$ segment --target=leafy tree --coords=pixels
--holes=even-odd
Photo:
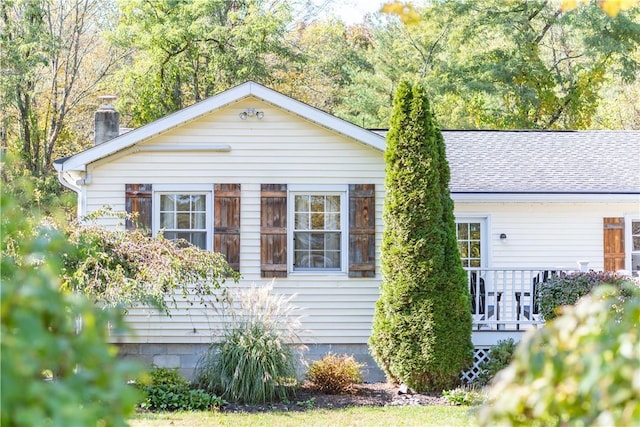
[[[425,80],[434,110],[447,128],[498,128],[581,129],[599,126],[602,120],[594,121],[604,112],[598,112],[598,105],[620,86],[634,83],[638,68],[637,54],[640,40],[639,8],[632,8],[613,18],[604,13],[593,3],[564,14],[553,2],[540,1],[518,2],[463,0],[432,3],[426,7],[411,9],[420,13],[420,19],[410,25],[403,25],[393,19],[372,26],[374,52],[372,62],[375,70],[359,78],[353,91],[373,95],[375,99],[367,113],[375,116],[379,112],[376,106],[386,105],[397,81],[418,76]],[[633,113],[633,108],[611,103],[607,106],[609,114],[625,117]],[[357,97],[346,102],[358,102]]]
[[[3,188],[0,196],[2,251],[0,269],[1,333],[2,339],[0,343],[1,365],[0,419],[3,426],[46,426],[97,425],[125,426],[137,403],[137,393],[126,381],[137,374],[137,367],[117,358],[115,348],[107,343],[109,327],[118,330],[124,327],[121,313],[107,309],[101,309],[77,294],[61,290],[59,279],[64,255],[75,251],[64,236],[51,227],[34,227],[38,219],[24,214],[12,195]]]
[[[99,84],[113,69],[119,58],[115,52],[106,45],[100,35],[101,29],[108,25],[110,8],[108,0],[8,0],[0,3],[0,18],[2,22],[2,31],[0,35],[0,69],[0,89],[1,133],[9,152],[19,153],[22,162],[19,166],[37,178],[44,178],[50,173],[53,159],[67,155],[78,148],[87,145],[77,143],[78,138],[88,140],[88,128],[75,125],[72,115],[83,110],[88,98],[97,93]]]
[[[391,380],[404,382],[410,387],[420,391],[439,391],[450,388],[459,381],[460,373],[472,360],[470,297],[466,277],[462,267],[456,242],[452,200],[449,193],[449,169],[446,159],[443,138],[435,122],[423,85],[402,82],[397,91],[385,155],[387,193],[384,204],[384,218],[385,226],[381,251],[381,265],[383,276],[381,295],[376,306],[370,345],[375,359]]]
[[[565,307],[563,313],[534,334],[526,335],[517,348],[512,363],[498,374],[490,391],[488,403],[479,413],[481,425],[505,424],[518,426],[541,425],[571,425],[630,426],[640,424],[640,388],[638,384],[638,361],[640,357],[640,289],[637,282],[626,289],[634,293],[632,297],[622,298],[618,289],[605,285],[600,286],[573,306]]]
[[[248,80],[253,80],[264,83],[274,83],[273,72],[292,58],[291,50],[284,42],[284,35],[291,16],[286,2],[270,2],[263,0],[234,0],[228,1],[208,0],[184,2],[151,2],[143,0],[121,0],[119,4],[121,19],[112,39],[121,46],[133,48],[129,66],[124,66],[111,84],[121,93],[121,112],[130,117],[133,125],[142,125]]]

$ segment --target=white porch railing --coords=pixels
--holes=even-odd
[[[539,313],[536,298],[536,292],[538,284],[555,275],[564,274],[577,271],[576,268],[547,267],[533,268],[498,268],[465,268],[467,275],[471,296],[471,308],[473,316],[473,331],[519,331],[537,327],[544,323]]]

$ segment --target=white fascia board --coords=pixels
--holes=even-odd
[[[454,202],[479,203],[523,203],[534,202],[557,203],[636,203],[640,204],[640,193],[536,193],[460,193],[452,192],[451,196]]]
[[[384,137],[335,117],[303,103],[253,82],[247,82],[213,96],[205,100],[171,114],[153,122],[124,134],[118,137],[73,156],[55,167],[59,170],[66,171],[72,170],[85,171],[87,164],[108,156],[178,126],[182,125],[230,104],[241,100],[250,96],[254,96],[293,113],[384,152],[385,142]]]

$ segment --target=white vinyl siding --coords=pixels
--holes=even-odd
[[[199,192],[205,186],[210,189],[214,183],[241,183],[241,237],[240,262],[243,286],[266,284],[272,280],[260,278],[260,184],[286,183],[290,189],[306,189],[318,186],[326,191],[346,191],[347,184],[376,184],[376,247],[380,248],[382,231],[382,202],[384,198],[384,161],[382,152],[352,140],[265,103],[254,99],[242,101],[142,143],[146,146],[196,145],[201,143],[230,145],[230,152],[198,151],[152,151],[121,153],[112,158],[99,161],[89,167],[86,204],[89,212],[109,204],[116,210],[124,210],[124,186],[128,183],[153,183],[153,191],[184,192]],[[296,294],[294,302],[301,310],[306,343],[329,343],[366,344],[371,332],[371,322],[380,282],[379,257],[377,253],[376,266],[377,278],[349,279],[345,273],[328,275],[324,272],[305,272],[274,281],[274,293]],[[121,342],[190,343],[210,342],[212,334],[220,325],[212,310],[182,302],[170,318],[146,308],[132,308],[127,317],[135,332],[132,336],[113,338]],[[265,112],[263,120],[240,120],[238,113],[250,106]]]
[[[456,203],[456,217],[460,218],[479,213],[490,214],[489,230],[487,236],[488,246],[487,267],[559,267],[578,268],[578,261],[589,261],[588,269],[603,270],[604,253],[602,220],[607,217],[622,217],[628,212],[637,211],[637,205],[633,203],[566,203],[558,202],[542,203],[520,202],[515,200],[510,203]],[[500,234],[505,234],[507,239],[500,239]]]

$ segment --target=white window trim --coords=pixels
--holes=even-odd
[[[153,236],[157,236],[160,230],[160,196],[164,194],[181,194],[190,195],[192,194],[205,195],[206,217],[206,231],[207,235],[206,242],[206,249],[209,251],[213,250],[213,230],[212,226],[213,212],[213,208],[212,185],[158,185],[153,187],[153,197],[152,230]]]
[[[492,250],[489,237],[491,234],[491,219],[489,214],[462,214],[454,216],[456,225],[460,223],[479,222],[481,225],[481,256],[481,264],[480,268],[487,268],[492,265],[491,262]]]
[[[632,226],[632,221],[640,221],[640,214],[634,213],[632,214],[626,214],[624,217],[624,222],[625,230],[624,228],[625,250],[625,269],[630,275],[633,270],[632,265]]]
[[[349,227],[348,221],[349,215],[349,198],[347,185],[289,185],[287,191],[287,214],[289,218],[287,228],[287,247],[289,248],[287,256],[287,266],[288,274],[297,275],[344,275],[348,273]],[[341,262],[341,270],[328,270],[324,269],[310,270],[295,270],[294,265],[294,232],[295,216],[294,218],[295,207],[294,198],[296,194],[313,195],[341,195],[340,210],[341,250],[340,258]]]

